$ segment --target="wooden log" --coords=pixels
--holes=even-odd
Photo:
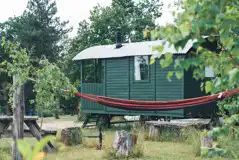
[[[15,160],[22,160],[22,158],[17,148],[17,140],[22,139],[23,139],[24,135],[24,121],[25,103],[24,94],[24,90],[23,86],[20,86],[16,88],[13,96],[13,121],[12,126],[13,138],[12,155],[12,159]],[[17,75],[15,76],[13,76],[13,85],[16,85],[19,79],[19,76]]]
[[[127,157],[128,156],[130,152],[136,144],[137,142],[137,136],[125,131],[116,131],[115,137],[113,145],[113,147],[116,151],[116,156],[125,157]]]
[[[159,128],[161,127],[157,127],[152,125],[152,126],[149,127],[148,139],[149,138],[151,140],[158,140],[158,139],[160,135],[160,133]]]
[[[61,139],[62,143],[66,145],[67,146],[77,145],[82,143],[81,131],[79,127],[70,127],[72,128],[68,128],[62,129],[61,134]]]

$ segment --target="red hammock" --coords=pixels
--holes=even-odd
[[[102,104],[106,106],[127,110],[153,110],[151,111],[160,110],[171,110],[180,109],[188,107],[200,105],[209,103],[224,99],[232,96],[239,92],[239,88],[233,90],[227,91],[209,96],[202,96],[202,97],[186,99],[182,100],[162,101],[147,101],[131,100],[127,100],[102,96],[98,96],[89,94],[85,94],[78,92],[74,93],[74,95],[97,103]],[[71,92],[67,91],[65,91],[69,93]]]

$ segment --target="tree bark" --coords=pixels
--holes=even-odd
[[[13,137],[12,155],[12,159],[15,160],[22,160],[22,158],[17,148],[17,140],[22,139],[23,139],[24,135],[24,114],[25,108],[24,91],[24,87],[22,86],[20,86],[16,88],[13,96],[13,125],[12,127]],[[13,77],[13,83],[15,86],[19,78],[17,75]]]
[[[61,142],[67,146],[71,146],[81,144],[82,142],[82,140],[81,135],[82,137],[81,129],[78,127],[73,127],[69,128],[66,128],[62,129],[61,134]]]
[[[116,151],[117,151],[116,156],[125,157],[127,157],[128,156],[130,152],[136,144],[137,142],[137,136],[125,131],[116,131],[114,142],[113,146]]]

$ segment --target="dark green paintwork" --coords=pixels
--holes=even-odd
[[[193,74],[192,69],[190,69],[184,73],[184,99],[191,98],[203,96],[205,95],[205,92],[201,91],[200,84],[201,82],[194,79],[193,78]],[[214,115],[212,114],[216,114],[217,110],[218,106],[217,108],[216,102],[212,103],[197,106],[188,108],[185,108],[185,113],[184,111],[185,117],[198,117],[198,118],[202,117],[206,118],[210,118]]]
[[[150,66],[149,81],[144,82],[140,82],[134,81],[134,57],[127,57],[123,58],[115,58],[102,60],[105,68],[104,75],[104,83],[98,83],[82,84],[81,89],[82,93],[88,93],[107,96],[112,97],[125,99],[146,100],[161,100],[184,99],[184,79],[179,80],[174,77],[172,78],[172,82],[170,82],[166,79],[167,73],[170,70],[174,68],[171,66],[165,69],[161,69],[158,62]],[[131,111],[111,108],[86,100],[82,100],[81,105],[81,110],[83,113],[100,114],[125,115],[144,115],[159,116],[184,117],[184,110],[178,110],[161,112],[157,111]]]

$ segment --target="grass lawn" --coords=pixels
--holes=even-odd
[[[112,147],[115,130],[112,130],[103,132],[104,137],[103,144],[103,150],[97,150],[96,147],[98,144],[98,139],[85,139],[82,145],[71,147],[64,147],[60,148],[56,153],[49,154],[47,160],[101,160],[105,159],[104,156],[105,152]],[[185,143],[171,142],[161,142],[143,141],[141,135],[138,141],[143,147],[144,155],[142,158],[138,158],[138,160],[201,160],[202,158],[195,156],[192,150],[191,146]],[[11,160],[11,138],[4,138],[0,140],[0,160]],[[97,130],[93,129],[86,129],[88,130],[83,130],[83,134],[88,135],[97,135]],[[26,138],[28,142],[33,145],[37,141],[33,138]]]
[[[48,155],[47,160],[100,160],[107,159],[104,156],[108,150],[112,148],[113,141],[114,139],[114,135],[116,130],[127,129],[127,125],[126,127],[114,127],[109,130],[103,131],[103,150],[96,150],[98,143],[99,145],[98,139],[91,139],[87,138],[83,139],[83,144],[77,146],[69,147],[62,146],[57,144],[58,148],[56,152]],[[138,160],[201,160],[203,159],[194,155],[192,146],[186,143],[182,142],[161,142],[145,141],[143,138],[143,132],[140,132],[138,142],[141,147],[142,145],[144,157],[138,158]],[[11,150],[12,138],[2,138],[0,141],[0,160],[11,160]],[[65,122],[71,122],[75,124],[76,116],[62,116],[60,120],[54,120],[54,118],[44,118],[44,123],[59,123],[61,124]],[[83,129],[82,131],[83,135],[88,135],[86,136],[94,135],[98,135],[98,130],[94,129]],[[37,141],[33,138],[25,138],[30,144],[34,145]]]

